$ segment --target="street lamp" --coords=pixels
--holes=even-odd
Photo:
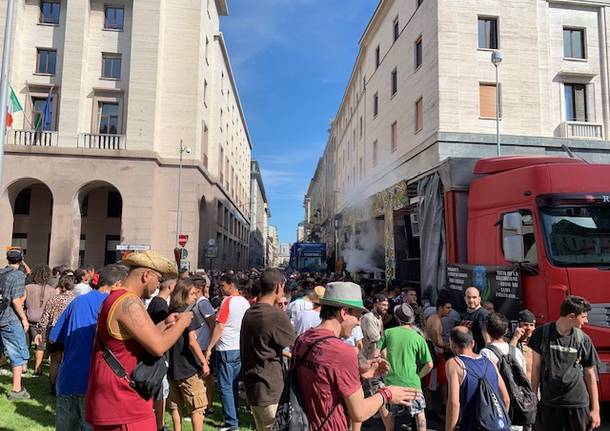
[[[495,68],[496,84],[496,136],[497,156],[501,156],[500,137],[500,99],[499,76],[499,67],[502,60],[502,56],[499,50],[494,50],[491,54],[491,61]]]
[[[191,154],[191,150],[188,146],[184,146],[182,140],[180,140],[179,159],[178,185],[177,196],[177,203],[176,226],[176,248],[180,247],[179,246],[179,237],[181,229],[181,182],[183,159],[183,153]]]

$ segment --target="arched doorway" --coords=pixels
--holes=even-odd
[[[79,265],[93,265],[96,269],[117,261],[116,246],[121,243],[121,222],[123,202],[121,194],[116,187],[109,183],[102,181],[94,181],[83,186],[77,194],[81,218],[79,257],[78,261]]]
[[[17,181],[8,186],[6,191],[12,212],[12,222],[11,245],[20,247],[24,251],[26,262],[31,266],[41,263],[48,263],[49,257],[53,204],[53,195],[48,186],[40,181],[32,178],[24,178]]]

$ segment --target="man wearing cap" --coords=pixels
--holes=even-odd
[[[363,339],[363,348],[360,355],[361,359],[372,359],[378,354],[377,343],[381,340],[384,331],[383,320],[388,311],[388,300],[385,294],[379,293],[374,296],[371,312],[364,314],[361,319],[360,324],[364,338]]]
[[[158,287],[162,277],[177,276],[175,265],[169,260],[151,251],[134,253],[123,259],[122,263],[129,268],[129,272],[122,285],[111,291],[100,309],[85,402],[86,421],[92,425],[94,430],[114,431],[125,430],[146,431],[156,429],[156,422],[153,410],[153,400],[145,400],[132,388],[127,380],[117,376],[103,357],[106,347],[116,357],[128,375],[132,373],[138,362],[149,355],[160,357],[174,344],[191,322],[192,316],[190,312],[170,315],[165,321],[155,325],[147,313],[142,300],[149,297]]]
[[[321,306],[320,301],[324,294],[324,286],[317,286],[310,292],[309,299],[313,305],[313,309],[300,311],[294,320],[294,327],[297,335],[300,335],[309,329],[317,326],[321,323],[320,314],[320,310]]]
[[[416,417],[417,431],[426,431],[425,402],[421,389],[421,379],[429,373],[433,367],[432,357],[425,339],[416,328],[415,319],[415,312],[410,305],[403,303],[395,307],[394,314],[399,326],[385,331],[379,346],[383,356],[387,358],[390,366],[390,371],[384,380],[386,384],[409,388],[414,388],[418,390],[418,397],[410,404],[409,408],[411,415]],[[390,427],[388,431],[392,431],[394,427]]]
[[[536,327],[536,321],[535,316],[531,311],[524,309],[519,312],[518,317],[518,326],[515,330],[510,342],[510,344],[518,349],[522,352],[525,359],[526,371],[527,378],[531,383],[532,359],[532,349],[528,346],[530,338]]]
[[[12,401],[27,399],[31,398],[28,391],[22,387],[22,379],[23,368],[29,359],[29,352],[25,335],[29,327],[27,317],[23,307],[25,299],[25,286],[26,274],[19,269],[23,261],[23,255],[21,250],[17,248],[12,248],[7,251],[8,265],[0,271],[0,339],[11,362],[13,376],[11,392],[8,397]]]
[[[240,349],[242,365],[242,372],[247,400],[253,414],[257,431],[270,431],[273,424],[279,400],[284,386],[283,382],[282,355],[283,349],[293,344],[295,337],[294,329],[287,315],[274,305],[278,297],[283,296],[285,281],[284,275],[278,269],[268,269],[262,275],[260,282],[260,296],[258,302],[248,309],[243,318],[240,337]]]
[[[328,284],[321,300],[320,316],[323,322],[317,327],[309,330],[296,341],[293,351],[293,361],[297,376],[304,409],[310,424],[310,428],[322,431],[348,431],[350,423],[362,422],[370,418],[386,403],[399,404],[406,404],[417,397],[418,390],[388,386],[380,389],[374,396],[365,399],[359,377],[370,378],[387,371],[387,363],[379,359],[373,361],[369,361],[360,368],[355,350],[342,342],[339,336],[348,337],[358,322],[362,313],[367,311],[363,304],[360,287],[352,282],[335,282]]]

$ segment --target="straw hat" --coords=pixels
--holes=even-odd
[[[323,297],[319,300],[321,305],[327,305],[340,308],[344,307],[359,310],[365,312],[369,311],[364,306],[362,299],[361,290],[360,286],[351,282],[333,282],[327,284]]]
[[[147,251],[143,252],[139,252],[131,254],[122,260],[122,263],[132,269],[139,268],[146,268],[151,269],[160,273],[166,277],[177,277],[178,274],[175,263],[161,255],[153,251]]]
[[[312,293],[309,297],[310,301],[315,304],[320,304],[320,299],[323,298],[325,292],[325,288],[322,286],[315,286]]]
[[[415,315],[414,311],[412,307],[406,303],[405,303],[395,306],[394,311],[394,315],[400,322],[408,324],[412,324],[415,320]]]

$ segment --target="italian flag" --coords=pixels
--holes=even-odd
[[[7,108],[6,123],[7,128],[12,127],[13,119],[13,113],[24,111],[17,97],[12,88],[11,87],[10,100]]]

